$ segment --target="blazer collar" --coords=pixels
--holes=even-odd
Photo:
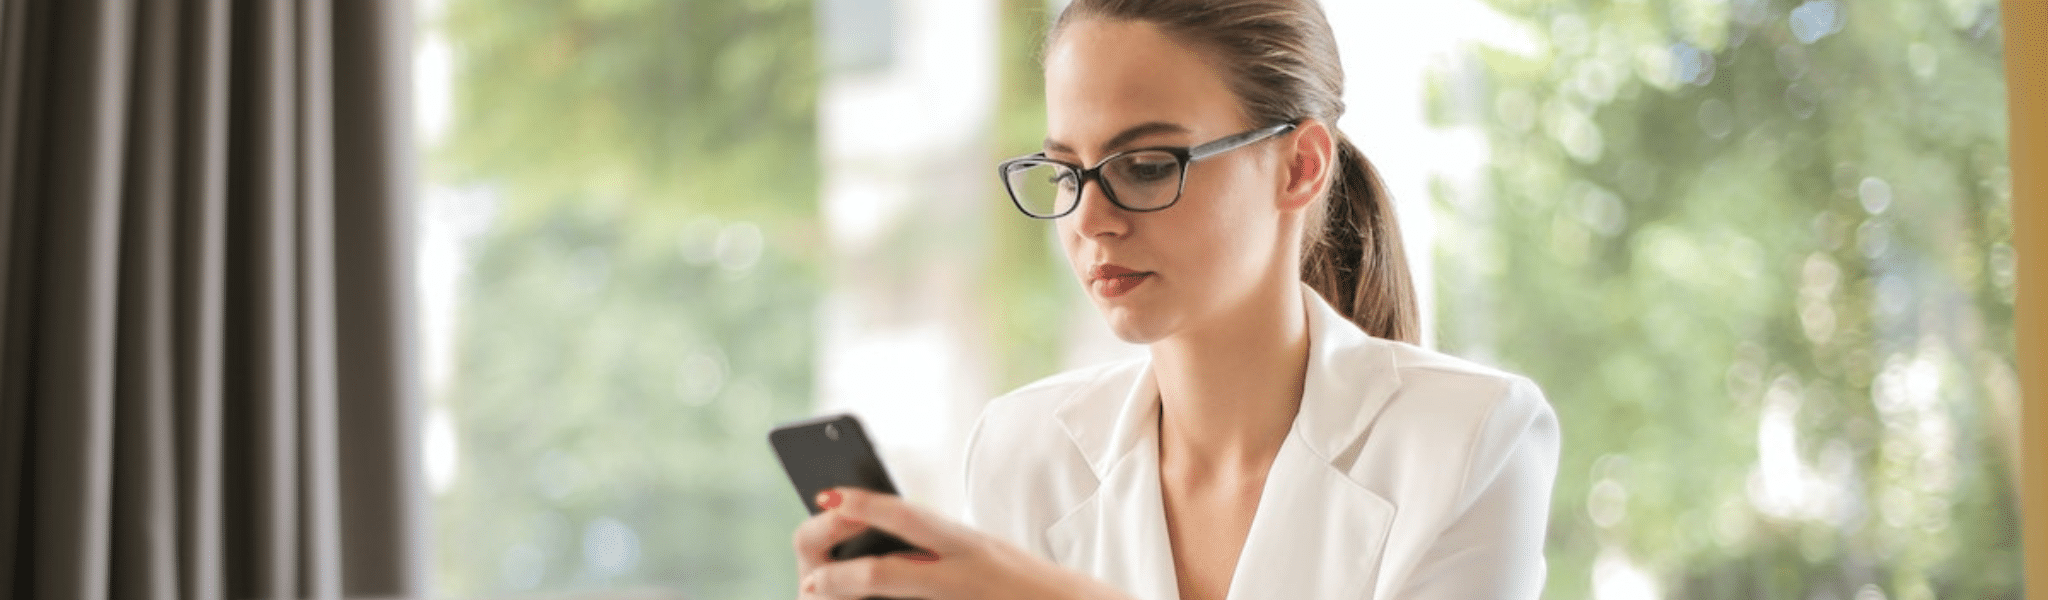
[[[1345,466],[1397,384],[1390,343],[1365,335],[1304,286],[1312,343],[1301,407],[1268,475],[1227,595],[1230,599],[1370,597],[1397,507],[1351,479]],[[1145,597],[1179,597],[1160,492],[1156,422],[1159,404],[1149,360],[1135,365],[1111,369],[1055,411],[1099,480],[1099,488],[1047,528],[1044,536],[1054,559]],[[1122,402],[1107,401],[1121,390]]]
[[[1340,314],[1308,285],[1301,284],[1308,323],[1310,346],[1302,401],[1292,427],[1309,449],[1327,464],[1349,457],[1400,383],[1392,342],[1370,336]],[[1071,397],[1055,410],[1055,415],[1100,480],[1155,427],[1158,392],[1149,357],[1130,369],[1113,369],[1110,374],[1093,381],[1090,388]],[[1115,394],[1120,386],[1124,390],[1122,402],[1102,402],[1102,396]]]

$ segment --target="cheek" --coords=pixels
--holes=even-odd
[[[1070,263],[1074,260],[1081,238],[1074,229],[1073,220],[1071,216],[1054,220],[1054,233],[1059,244],[1065,252]]]
[[[1241,177],[1231,181],[1221,182],[1201,188],[1212,193],[1195,193],[1194,181],[1190,181],[1189,196],[1183,199],[1191,210],[1182,216],[1185,222],[1176,225],[1183,234],[1174,236],[1190,247],[1188,252],[1201,255],[1208,264],[1221,268],[1229,265],[1261,262],[1263,256],[1270,252],[1277,225],[1277,216],[1270,190],[1258,187],[1248,178]]]
[[[1247,199],[1210,196],[1198,198],[1183,198],[1196,201],[1173,210],[1190,209],[1154,225],[1161,230],[1160,242],[1170,247],[1177,271],[1200,280],[1227,283],[1242,280],[1251,266],[1259,264],[1264,253],[1258,232],[1262,227],[1259,215],[1234,205]]]

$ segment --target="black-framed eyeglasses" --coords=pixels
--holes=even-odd
[[[1193,162],[1294,130],[1296,123],[1280,123],[1229,136],[1191,147],[1154,147],[1129,150],[1110,155],[1087,169],[1047,157],[1043,152],[1006,160],[998,165],[999,175],[1016,207],[1031,218],[1054,219],[1067,215],[1075,209],[1088,181],[1092,179],[1099,184],[1104,195],[1116,206],[1126,211],[1147,212],[1162,210],[1175,204],[1183,192],[1187,166]]]

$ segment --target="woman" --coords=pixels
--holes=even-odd
[[[916,597],[921,598],[1534,598],[1544,584],[1543,542],[1559,441],[1554,414],[1530,381],[1415,347],[1416,309],[1392,210],[1371,165],[1332,125],[1342,113],[1342,77],[1333,35],[1314,0],[1075,0],[1055,22],[1045,57],[1048,134],[1044,152],[1002,163],[1003,181],[1023,213],[1052,220],[1074,273],[1118,337],[1150,348],[1146,359],[1062,373],[991,402],[968,444],[966,526],[886,496],[843,488],[820,495],[826,511],[800,525],[795,537],[804,598]],[[827,562],[828,547],[870,526],[885,530],[932,552]]]

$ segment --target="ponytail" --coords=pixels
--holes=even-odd
[[[1302,280],[1324,297],[1332,306],[1366,332],[1376,337],[1417,344],[1420,337],[1418,304],[1400,236],[1397,220],[1386,189],[1375,168],[1347,137],[1337,135],[1337,177],[1326,196],[1320,227],[1312,220],[1304,237]]]

